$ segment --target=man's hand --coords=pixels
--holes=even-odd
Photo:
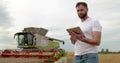
[[[71,37],[71,39],[75,40],[79,39],[78,40],[85,42],[83,41],[87,41],[86,40],[84,36],[84,35],[76,33],[72,31],[70,31],[69,34]]]
[[[71,43],[74,44],[75,44],[75,43],[77,39],[74,37],[70,37]]]
[[[77,34],[72,31],[70,31],[69,34],[71,36],[70,39],[72,43],[72,44],[76,44],[75,43],[77,39]]]
[[[72,36],[76,36],[76,33],[72,31],[69,31],[69,35]]]
[[[76,36],[77,39],[83,42],[87,41],[86,40],[86,39],[83,35],[79,34]]]

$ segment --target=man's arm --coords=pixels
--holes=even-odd
[[[83,37],[84,36],[78,35],[77,34],[77,39],[86,43],[94,45],[100,45],[101,37],[101,32],[95,31],[92,32],[92,36],[93,38],[92,39]]]

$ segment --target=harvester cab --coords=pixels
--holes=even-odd
[[[18,48],[27,48],[28,46],[28,48],[33,46],[34,45],[33,41],[34,35],[30,33],[18,32],[20,33],[16,33],[15,35],[17,38],[16,39],[18,43]]]

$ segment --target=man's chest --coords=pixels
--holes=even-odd
[[[91,34],[92,32],[92,30],[93,26],[91,22],[87,22],[89,23],[81,23],[78,25],[81,29],[84,34]]]

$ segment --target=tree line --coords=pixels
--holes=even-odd
[[[120,53],[120,51],[116,52],[113,52],[108,49],[100,49],[102,50],[98,52],[101,54],[107,54],[114,53],[115,54]]]

